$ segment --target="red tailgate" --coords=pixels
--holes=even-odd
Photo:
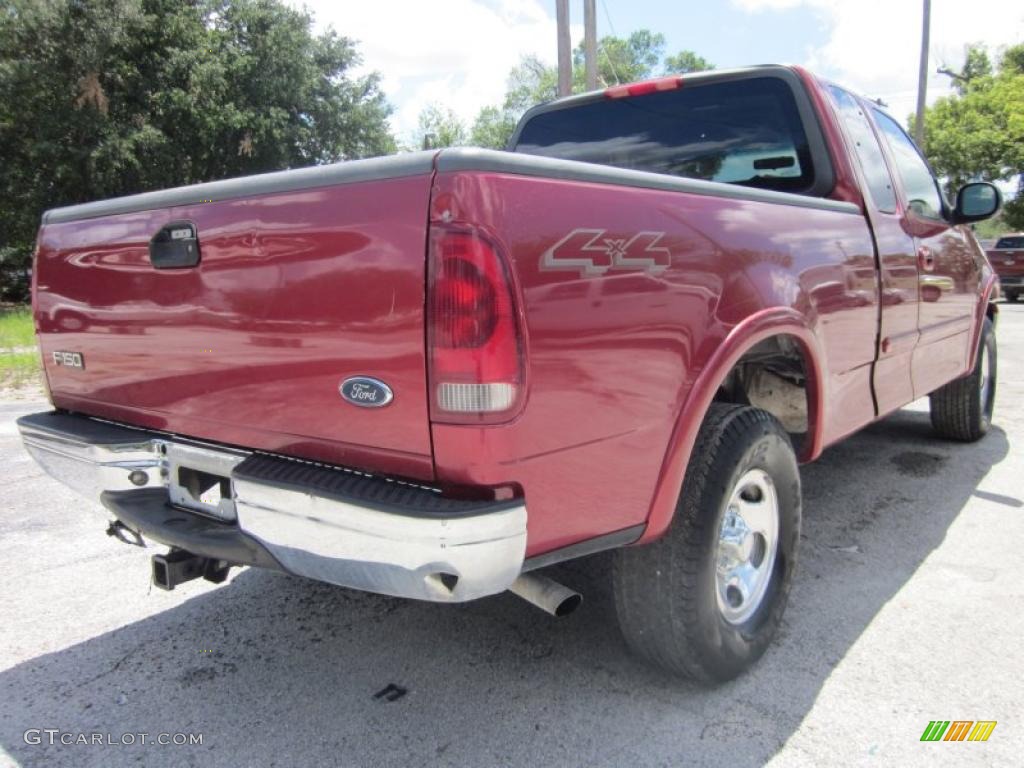
[[[1018,249],[998,249],[986,251],[991,264],[1000,277],[1024,277],[1024,248]]]
[[[426,479],[433,476],[425,384],[424,281],[427,214],[431,177],[427,174],[274,193],[238,199],[132,212],[43,225],[36,267],[35,310],[50,388],[57,407],[201,438]],[[148,246],[153,235],[174,220],[194,223],[202,252],[199,266],[181,269],[154,269]],[[362,408],[341,399],[338,385],[352,376],[370,376],[388,384],[395,398],[383,408]],[[81,354],[85,368],[55,364],[54,351]]]

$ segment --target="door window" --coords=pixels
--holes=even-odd
[[[855,145],[855,151],[861,166],[871,197],[879,211],[889,213],[896,212],[896,198],[891,179],[880,145],[860,104],[849,92],[831,85],[830,90],[849,134]]]
[[[938,186],[927,165],[917,148],[899,125],[886,114],[878,110],[874,110],[874,117],[891,150],[907,196],[910,209],[923,216],[938,219],[942,218],[943,205]]]

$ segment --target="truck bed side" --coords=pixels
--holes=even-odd
[[[660,486],[674,483],[673,504],[679,484],[665,472],[679,413],[699,422],[702,411],[683,408],[704,368],[713,363],[729,336],[763,313],[782,313],[790,323],[775,330],[810,339],[823,373],[814,397],[828,408],[810,424],[805,446],[808,453],[874,418],[870,381],[878,310],[873,245],[866,221],[853,204],[546,159],[469,150],[448,150],[439,156],[431,214],[432,221],[476,227],[498,242],[512,262],[524,303],[528,351],[528,400],[520,417],[508,425],[483,428],[434,424],[432,429],[438,475],[441,481],[487,485],[515,483],[522,487],[530,509],[528,556],[645,523]]]

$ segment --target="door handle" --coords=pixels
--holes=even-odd
[[[935,259],[933,251],[928,246],[923,245],[918,248],[917,252],[919,267],[924,271],[929,272],[933,271],[935,267]]]
[[[164,226],[152,238],[149,245],[150,259],[155,269],[175,269],[196,267],[200,259],[200,249],[196,226],[191,221],[175,221]]]

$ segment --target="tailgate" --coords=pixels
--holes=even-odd
[[[988,250],[987,255],[989,260],[996,272],[1001,278],[1012,277],[1020,278],[1024,277],[1024,248],[1018,249],[1004,249]]]
[[[123,422],[226,443],[422,479],[433,477],[427,408],[424,329],[425,251],[432,159],[419,155],[337,165],[329,178],[321,168],[251,178],[243,188],[235,180],[54,211],[44,218],[36,264],[34,306],[47,377],[55,406]],[[193,267],[155,268],[150,257],[150,238],[173,222],[192,223],[199,242],[200,262]],[[371,377],[389,386],[394,400],[380,408],[343,400],[339,387],[350,377]],[[303,188],[303,178],[312,178],[319,185]],[[241,188],[247,195],[224,199]]]

